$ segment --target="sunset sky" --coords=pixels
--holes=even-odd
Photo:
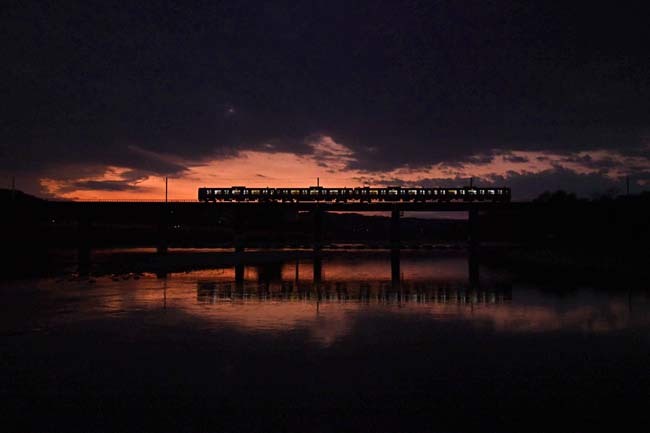
[[[624,192],[626,175],[634,193],[650,188],[650,61],[647,50],[650,33],[645,14],[630,7],[573,2],[555,7],[548,2],[504,1],[335,1],[317,2],[201,1],[127,2],[88,1],[22,1],[3,3],[1,37],[3,60],[0,76],[3,100],[0,109],[0,187],[9,187],[14,176],[17,188],[39,196],[78,199],[158,199],[164,196],[164,176],[170,177],[170,199],[194,199],[199,186],[307,186],[316,184],[336,186],[380,185],[463,186],[473,176],[476,184],[511,186],[514,199],[529,199],[546,190],[564,189],[585,197]]]

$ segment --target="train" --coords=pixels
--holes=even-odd
[[[491,187],[429,188],[394,186],[384,187],[337,187],[333,188],[320,186],[282,188],[232,186],[230,187],[203,187],[198,189],[198,201],[203,202],[307,202],[438,202],[463,201],[502,202],[509,202],[511,195],[510,188],[500,187]]]

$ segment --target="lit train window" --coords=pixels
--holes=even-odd
[[[379,193],[379,191],[377,190],[370,190],[370,194],[373,195],[378,195]],[[365,190],[364,193],[365,195]]]
[[[223,191],[224,195],[227,195],[231,192],[229,190],[225,190]]]
[[[309,194],[312,195],[317,195],[319,194],[319,190],[315,189],[311,189],[313,190],[310,190]]]
[[[249,193],[250,192],[246,189],[242,190],[242,192],[244,195],[248,195]]]
[[[338,190],[332,189],[329,190],[330,194],[334,195],[338,195]]]
[[[283,194],[288,194],[289,192],[289,190],[287,189],[285,189],[283,190],[282,191]]]
[[[260,194],[260,190],[256,189],[252,189],[254,190],[251,190],[251,194],[254,195],[258,195]]]
[[[391,195],[398,195],[398,191],[396,189],[392,189],[388,191],[388,194]]]
[[[291,192],[292,195],[298,195],[300,194],[300,190],[296,189],[292,189]]]
[[[414,189],[412,189],[408,191],[408,194],[413,195],[417,195],[418,191]]]
[[[380,190],[380,195],[386,195],[386,191],[387,190],[384,189]]]
[[[367,193],[367,191],[365,190],[361,190],[361,194],[364,195],[368,194]],[[372,190],[371,193],[372,195]]]
[[[495,190],[493,189],[489,189],[488,192],[489,195],[493,195],[495,194]]]
[[[454,189],[450,189],[449,191],[448,189],[449,194],[454,195],[456,195],[458,191]]]

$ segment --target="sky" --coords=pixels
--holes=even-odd
[[[164,177],[169,177],[169,198],[194,200],[200,186],[308,186],[317,183],[327,186],[393,185],[460,186],[468,184],[510,186],[515,200],[528,200],[547,190],[563,189],[585,197],[623,193],[628,175],[632,193],[650,189],[650,62],[647,48],[650,32],[643,9],[631,3],[508,1],[325,1],[321,2],[199,1],[21,1],[5,1],[0,9],[0,47],[3,57],[0,73],[0,187],[9,187],[14,177],[18,189],[47,198],[92,199],[159,199],[164,197]]]

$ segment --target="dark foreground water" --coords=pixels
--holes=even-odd
[[[293,431],[297,432],[512,431],[587,431],[605,427],[614,431],[647,431],[650,396],[650,295],[644,282],[583,286],[567,285],[559,274],[555,284],[528,282],[524,276],[482,268],[471,279],[467,257],[458,253],[402,252],[398,268],[388,252],[340,252],[327,254],[320,260],[284,252],[264,255],[263,265],[227,266],[172,273],[123,273],[89,277],[54,277],[0,283],[1,304],[0,385],[2,431]],[[111,262],[112,251],[101,255],[105,263]]]

